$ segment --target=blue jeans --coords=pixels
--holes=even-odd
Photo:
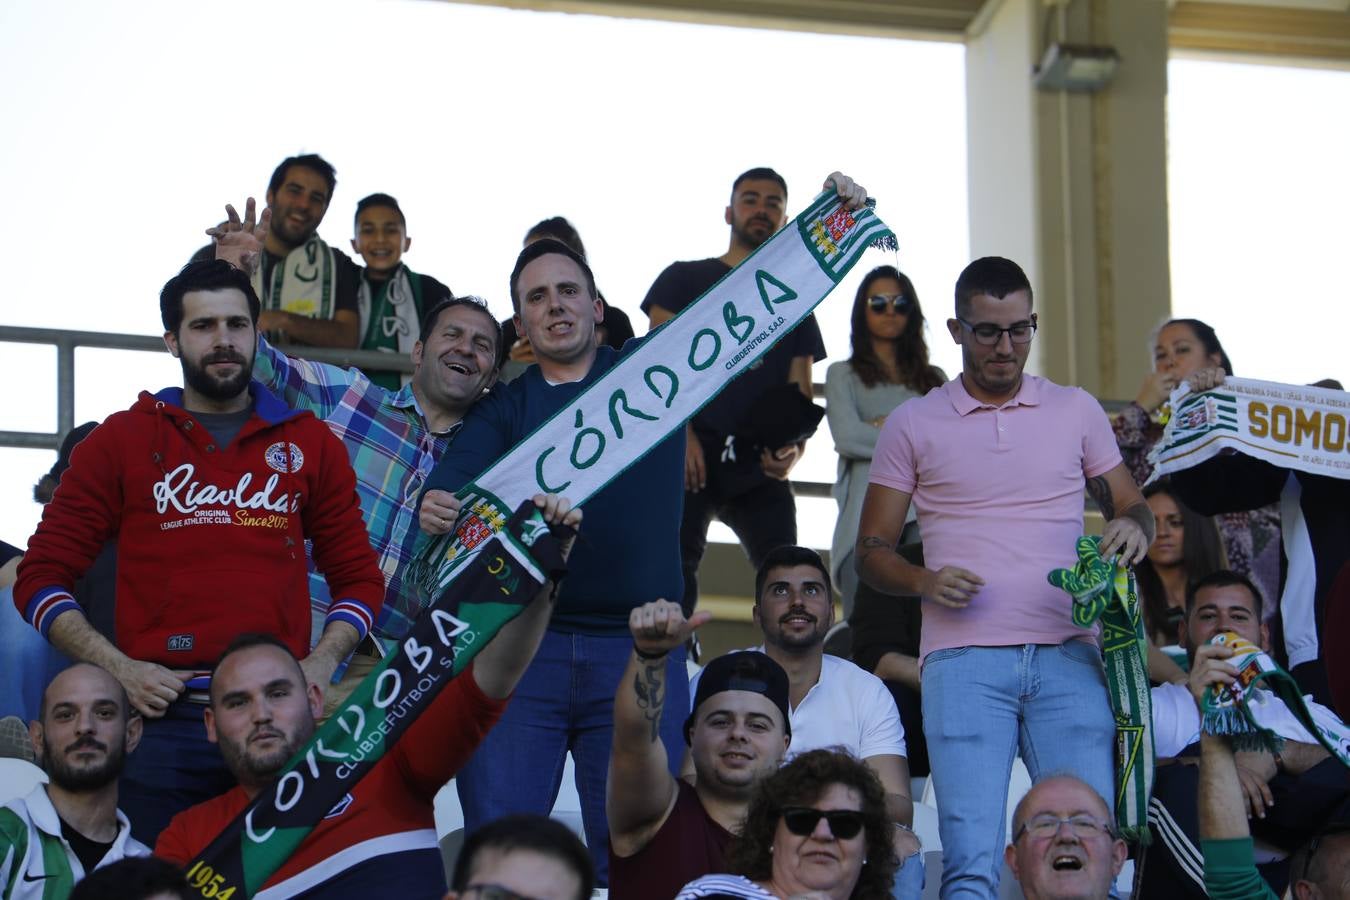
[[[70,664],[69,660],[20,615],[14,603],[12,586],[0,590],[0,716],[18,716],[27,724],[39,717],[42,695],[51,679]]]
[[[1033,783],[1050,774],[1073,773],[1092,786],[1113,807],[1114,794],[1114,718],[1110,709],[1100,651],[1093,645],[1079,640],[1057,645],[1021,645],[1002,647],[961,647],[931,652],[925,659],[922,675],[923,713],[933,779],[938,798],[939,828],[944,852],[941,897],[996,898],[1006,838],[1005,807],[1012,762],[1019,750]]]
[[[897,871],[894,878],[891,896],[896,900],[921,900],[925,883],[925,871],[922,851],[902,861],[903,865]]]
[[[140,745],[129,755],[119,783],[119,806],[131,821],[133,837],[153,848],[157,837],[173,817],[189,807],[230,790],[237,783],[226,767],[217,745],[208,741],[203,718],[204,705],[179,699],[170,706],[162,718],[146,719]]]
[[[558,795],[567,752],[571,751],[586,838],[601,886],[607,885],[608,833],[605,806],[606,781],[613,734],[613,701],[633,647],[631,635],[601,636],[562,633],[549,629],[502,717],[459,773],[456,784],[464,815],[466,835],[503,815],[525,812],[548,815]],[[672,652],[667,667],[667,693],[660,730],[672,775],[677,774],[684,752],[683,723],[689,712],[688,680],[683,647]]]

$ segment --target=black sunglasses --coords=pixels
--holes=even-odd
[[[912,300],[904,294],[899,294],[891,296],[880,294],[868,297],[868,303],[872,312],[880,314],[884,312],[889,303],[896,314],[906,314],[912,309]]]
[[[864,823],[861,812],[849,810],[823,810],[801,807],[789,807],[782,810],[782,819],[788,830],[797,836],[809,836],[814,832],[819,821],[822,817],[827,820],[831,834],[841,840],[848,840],[853,838],[862,830]]]

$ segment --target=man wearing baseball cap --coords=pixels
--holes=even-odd
[[[659,725],[666,695],[666,655],[711,617],[706,611],[685,618],[678,603],[660,600],[635,608],[629,618],[634,647],[614,702],[614,740],[608,775],[607,812],[610,841],[610,890],[613,897],[673,898],[687,881],[724,869],[724,853],[733,831],[743,821],[753,789],[779,767],[791,737],[788,716],[789,681],[783,669],[765,654],[741,651],[716,658],[703,671],[685,731],[696,774],[695,786],[676,779],[660,737]]]

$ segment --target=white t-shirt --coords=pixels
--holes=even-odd
[[[1200,715],[1190,691],[1185,685],[1169,683],[1152,688],[1152,717],[1157,758],[1175,757],[1186,747],[1199,740]],[[1288,740],[1309,744],[1319,744],[1317,737],[1308,732],[1282,701],[1269,691],[1258,688],[1249,699],[1248,705],[1256,721],[1263,727],[1271,730]],[[1315,722],[1344,734],[1346,727],[1331,710],[1313,701],[1310,696],[1305,696],[1304,701]]]
[[[907,756],[904,732],[893,697],[881,679],[848,661],[825,653],[819,679],[789,716],[792,733],[790,745],[784,761],[809,750],[841,746],[860,759],[883,755]],[[700,673],[690,680],[691,705],[696,695]],[[747,649],[763,653],[763,645]]]

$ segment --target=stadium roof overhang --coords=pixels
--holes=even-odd
[[[983,20],[1004,0],[459,0],[511,8],[795,30],[960,41],[981,29]],[[1350,0],[1169,0],[1170,42],[1173,51],[1281,59],[1313,65],[1350,66]]]

